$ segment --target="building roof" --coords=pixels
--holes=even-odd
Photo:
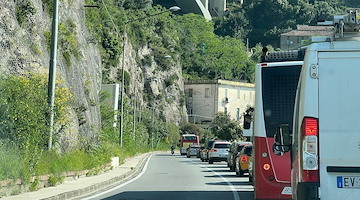
[[[185,84],[187,85],[194,84],[215,84],[226,85],[242,87],[249,87],[253,88],[254,86],[254,84],[250,83],[241,82],[225,80],[220,79],[216,80],[212,80],[203,79],[199,80],[185,80]]]
[[[333,27],[331,26],[315,26],[301,25],[297,25],[297,30],[293,30],[289,32],[281,34],[281,36],[329,36],[333,35]]]

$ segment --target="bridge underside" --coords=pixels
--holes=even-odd
[[[180,8],[181,8],[182,12],[187,13],[193,13],[203,15],[206,20],[210,21],[212,18],[209,11],[206,9],[200,0],[175,0],[175,1]]]

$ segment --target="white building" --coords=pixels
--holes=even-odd
[[[247,107],[252,106],[253,108],[255,101],[255,93],[254,84],[223,80],[190,80],[185,82],[186,105],[189,118],[189,122],[203,125],[205,127],[210,124],[218,112],[224,112],[229,114],[231,118],[242,124],[242,117]]]

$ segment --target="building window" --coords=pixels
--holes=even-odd
[[[188,97],[193,97],[193,89],[189,89],[188,92]]]
[[[236,115],[237,121],[240,121],[240,108],[237,108],[237,114]]]
[[[189,115],[192,115],[193,114],[193,110],[194,109],[190,108],[187,110]]]
[[[205,98],[210,98],[210,88],[205,88]]]
[[[240,99],[240,90],[238,90],[237,93],[237,99]]]

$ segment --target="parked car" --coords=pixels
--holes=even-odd
[[[239,154],[239,155],[236,159],[236,166],[235,171],[237,176],[242,176],[245,174],[243,173],[249,172],[249,164],[252,154],[252,145],[245,145]]]
[[[208,162],[209,164],[213,164],[213,162],[216,162],[227,161],[227,158],[229,151],[231,143],[230,142],[222,141],[215,141],[212,146],[210,150],[208,152]]]
[[[187,154],[186,152],[187,158],[190,158],[192,156],[197,156],[198,149],[200,148],[200,145],[193,144],[191,145],[187,148]]]
[[[233,142],[230,147],[230,149],[227,158],[227,164],[230,169],[230,171],[235,171],[236,164],[235,163],[236,157],[240,156],[238,155],[239,153],[245,145],[252,145],[252,143],[250,142],[240,141],[236,141],[238,142]]]

